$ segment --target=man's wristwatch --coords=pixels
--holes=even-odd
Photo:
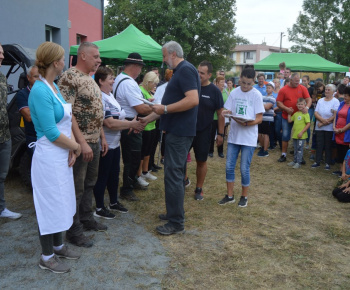
[[[167,108],[166,104],[165,106],[164,104],[164,114],[167,114],[168,113]]]
[[[223,134],[219,134],[218,132],[218,135],[222,137],[223,139],[225,135]]]
[[[308,109],[309,111],[309,107],[308,106],[304,106]]]

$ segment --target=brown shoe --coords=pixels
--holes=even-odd
[[[105,231],[107,230],[107,226],[103,224],[96,222],[98,221],[92,220],[83,223],[84,230],[90,231],[88,230],[99,231]]]
[[[70,268],[64,263],[55,255],[54,256],[49,259],[49,260],[45,262],[41,257],[40,259],[39,264],[39,268],[48,270],[54,273],[65,273],[70,271]]]
[[[79,259],[81,255],[73,250],[69,248],[68,247],[67,245],[63,245],[62,249],[57,251],[55,250],[54,249],[54,253],[60,258],[73,259],[71,260]]]
[[[87,248],[92,247],[93,243],[89,238],[82,234],[78,236],[71,236],[67,234],[66,235],[66,240],[70,243],[79,247],[85,247]]]

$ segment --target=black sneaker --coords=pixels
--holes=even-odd
[[[209,152],[211,153],[208,153],[208,156],[212,158],[213,157],[213,153]]]
[[[120,197],[120,198],[128,201],[139,201],[139,197],[138,199],[134,192],[131,192],[127,194],[122,194],[121,192]]]
[[[99,223],[94,220],[90,220],[92,221],[84,222],[83,221],[83,226],[84,230],[90,231],[88,230],[99,231],[105,231],[107,230],[107,226],[103,224]]]
[[[165,214],[159,214],[159,216],[158,216],[160,220],[162,220],[167,221],[168,219],[167,215]]]
[[[156,227],[156,231],[160,234],[165,235],[180,234],[185,232],[184,228],[176,228],[172,225],[168,223],[161,226]]]
[[[281,156],[278,160],[278,162],[285,162],[286,160],[286,156],[285,155],[281,155]]]
[[[188,177],[184,182],[185,186],[185,188],[189,187],[191,183],[191,182]]]
[[[122,213],[127,213],[128,211],[129,210],[125,208],[121,203],[117,201],[116,203],[112,205],[110,203],[109,208],[110,210],[114,210]]]
[[[220,158],[224,158],[224,154],[222,153],[218,153],[218,155]]]
[[[164,165],[164,158],[161,158],[161,159],[160,163]]]
[[[333,171],[332,174],[335,175],[336,175],[340,177],[342,176],[342,172],[340,171]]]
[[[196,200],[202,200],[204,199],[203,194],[202,188],[196,187],[195,192],[194,200],[195,199]]]
[[[155,164],[153,164],[152,167],[158,170],[161,170],[162,168],[162,167]]]
[[[95,209],[97,210],[94,212],[94,216],[106,219],[114,219],[116,216],[110,212],[107,208],[103,207],[99,210]]]
[[[225,197],[217,203],[220,205],[225,205],[230,203],[234,203],[235,201],[234,196],[231,197],[233,198],[229,198],[228,195],[225,195]]]
[[[91,241],[91,239],[83,234],[77,236],[73,236],[68,233],[66,233],[66,240],[70,243],[79,247],[84,247],[88,248],[93,246],[93,241]]]
[[[247,207],[248,202],[247,197],[241,196],[240,200],[238,204],[239,207]]]

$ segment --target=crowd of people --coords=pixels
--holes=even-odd
[[[26,142],[32,158],[32,177],[33,197],[38,224],[39,238],[42,251],[38,266],[56,273],[66,273],[71,269],[59,258],[78,259],[81,254],[63,242],[64,231],[68,242],[79,247],[93,247],[93,240],[84,234],[85,230],[106,231],[108,227],[94,218],[111,219],[116,217],[115,212],[127,213],[128,209],[118,199],[134,202],[139,201],[134,189],[147,190],[149,182],[156,182],[157,178],[153,173],[163,168],[154,162],[156,149],[159,140],[164,168],[165,212],[158,216],[165,223],[155,228],[159,234],[168,235],[183,233],[185,226],[184,199],[185,189],[190,183],[187,173],[187,155],[193,147],[196,163],[196,175],[194,199],[200,201],[204,199],[203,187],[208,169],[206,160],[213,157],[215,146],[219,157],[224,158],[223,142],[227,135],[226,170],[227,193],[217,204],[224,205],[235,202],[234,192],[236,164],[240,153],[241,192],[238,207],[248,206],[248,194],[250,183],[250,166],[258,142],[261,146],[257,157],[269,157],[269,151],[279,146],[282,152],[278,162],[287,161],[288,142],[293,138],[294,158],[288,165],[298,170],[304,162],[303,155],[304,148],[313,150],[315,162],[311,167],[318,168],[323,160],[327,171],[334,162],[340,163],[340,171],[333,172],[346,180],[350,177],[349,155],[350,129],[350,90],[348,77],[337,88],[334,84],[325,85],[320,81],[311,88],[308,75],[302,76],[302,84],[298,73],[294,73],[282,63],[278,77],[268,84],[263,74],[257,74],[252,66],[247,66],[242,70],[238,87],[234,89],[232,80],[226,80],[224,70],[218,70],[212,83],[213,65],[204,59],[197,68],[184,59],[181,44],[171,40],[162,47],[163,61],[167,66],[165,82],[161,83],[158,69],[154,68],[145,74],[141,81],[137,82],[145,65],[141,55],[136,52],[129,54],[120,73],[116,76],[112,68],[102,65],[98,48],[94,43],[84,42],[79,46],[76,65],[62,73],[65,64],[64,49],[58,44],[46,42],[39,46],[36,53],[36,64],[27,70],[28,86],[17,94],[17,104],[25,122]],[[8,172],[11,144],[6,107],[7,93],[6,78],[0,73],[0,217],[18,219],[22,215],[6,209],[4,195],[4,181]],[[350,201],[347,196],[350,186],[348,181],[332,193],[342,201]],[[123,163],[122,185],[118,186],[121,159]],[[0,44],[0,66],[3,59],[3,50]],[[106,188],[110,199],[105,201]],[[96,208],[92,209],[94,197]]]

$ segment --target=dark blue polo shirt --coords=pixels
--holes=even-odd
[[[171,79],[168,84],[163,97],[162,102],[163,105],[168,105],[179,101],[185,98],[185,93],[191,90],[197,90],[199,95],[201,86],[199,76],[196,68],[188,62],[184,60],[185,61],[180,62],[174,71]],[[160,124],[160,129],[178,136],[196,136],[196,124],[197,120],[198,106],[197,106],[189,110],[181,112],[165,114],[161,115]]]
[[[17,105],[19,111],[24,108],[28,108],[28,101],[30,90],[26,87],[17,93],[16,99]],[[36,133],[33,122],[27,122],[23,117],[25,128],[25,133],[26,135],[36,137]]]

